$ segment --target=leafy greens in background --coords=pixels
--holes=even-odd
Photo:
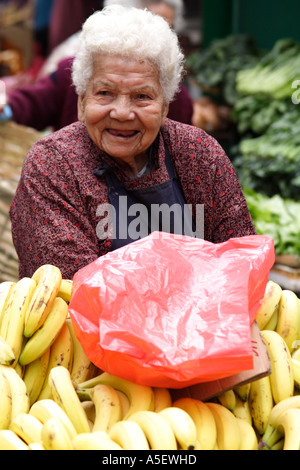
[[[244,191],[249,209],[258,234],[264,235],[268,235],[274,239],[275,254],[286,254],[300,256],[300,203],[291,199],[284,199],[278,194],[271,197],[265,195],[254,191],[250,189],[244,189]]]

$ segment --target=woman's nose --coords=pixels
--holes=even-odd
[[[133,110],[133,106],[129,96],[125,95],[120,95],[114,100],[110,114],[111,119],[124,120],[132,120],[135,118],[135,114]]]

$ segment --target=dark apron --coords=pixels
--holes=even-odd
[[[165,144],[165,162],[169,177],[169,180],[160,184],[145,188],[133,190],[127,190],[123,184],[119,181],[111,167],[105,163],[95,172],[95,176],[105,176],[106,182],[109,189],[109,203],[115,208],[115,218],[114,235],[110,251],[114,250],[126,245],[155,231],[162,231],[170,233],[182,234],[191,236],[195,236],[194,227],[190,211],[186,203],[180,183],[175,173],[168,149]],[[133,234],[129,227],[133,228],[134,234]],[[164,214],[160,212],[159,207]]]

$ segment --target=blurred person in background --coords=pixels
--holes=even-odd
[[[7,93],[7,105],[0,110],[0,121],[11,119],[17,123],[31,127],[41,131],[47,128],[57,130],[78,120],[77,107],[77,94],[72,82],[71,71],[74,58],[68,56],[68,46],[64,47],[61,43],[59,49],[65,52],[66,57],[58,62],[57,67],[53,72],[40,78],[36,83],[17,87]],[[171,26],[179,32],[183,27],[183,5],[182,0],[104,0],[104,6],[109,6],[113,4],[119,4],[126,7],[146,8],[150,11],[165,18]],[[168,118],[191,125],[194,108],[192,99],[186,87],[181,81],[178,92],[169,106]],[[71,48],[74,55],[78,47],[80,32],[72,36]]]

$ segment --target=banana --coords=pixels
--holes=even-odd
[[[18,374],[14,368],[6,366],[0,365],[0,371],[6,378],[9,383],[11,394],[12,403],[11,404],[11,422],[19,413],[28,413],[30,406],[30,402],[29,397],[26,386],[24,382]]]
[[[38,399],[42,389],[45,382],[49,362],[50,354],[50,348],[48,348],[45,353],[32,362],[28,364],[25,368],[23,379],[27,388],[29,396],[30,402],[30,406]]]
[[[187,412],[191,417],[196,425],[197,433],[197,439],[201,448],[204,450],[213,450],[216,444],[217,436],[217,432],[216,423],[213,415],[211,411],[205,403],[199,400],[188,397],[180,398],[174,401],[173,402],[173,406],[180,408]]]
[[[219,450],[239,450],[241,443],[241,436],[239,426],[236,418],[231,411],[222,405],[218,403],[206,402],[206,404],[212,412],[216,422],[217,430],[217,443]]]
[[[265,446],[266,448],[270,448],[280,440],[283,436],[282,431],[279,431],[278,426],[280,415],[288,409],[293,408],[300,409],[300,395],[295,395],[295,396],[287,398],[281,401],[273,407],[269,417],[268,425],[262,437],[261,441],[260,446]]]
[[[159,415],[164,417],[169,423],[172,429],[176,439],[181,449],[186,450],[193,450],[197,443],[197,429],[195,424],[193,420],[189,414],[181,408],[172,406],[159,411]]]
[[[251,385],[249,397],[249,405],[251,416],[252,416],[253,424],[259,435],[263,435],[265,431],[268,424],[270,415],[273,408],[273,397],[271,388],[270,377],[266,376],[252,382]]]
[[[277,308],[268,322],[264,327],[263,329],[266,330],[270,330],[275,331],[278,323],[279,313],[279,307],[278,310]]]
[[[6,304],[8,300],[12,289],[15,284],[15,282],[9,281],[5,281],[0,283],[0,324],[1,326],[4,311],[5,309]]]
[[[90,423],[94,424],[95,419],[96,415],[96,411],[95,406],[92,400],[89,400],[81,402],[81,406],[82,406],[85,412]]]
[[[292,356],[291,360],[292,362],[292,369],[294,381],[295,387],[297,387],[297,389],[300,389],[300,360],[299,360]]]
[[[43,265],[36,270],[32,277],[37,285],[33,296],[27,310],[25,319],[24,336],[29,338],[42,326],[48,315],[52,307],[53,302],[57,295],[61,286],[62,276],[60,269],[58,267],[50,265]]]
[[[169,421],[158,413],[151,411],[144,410],[142,411],[138,411],[132,414],[128,418],[128,420],[133,421],[139,424],[143,431],[149,443],[150,450],[178,450],[177,443],[175,436]]]
[[[130,407],[123,419],[127,419],[129,416],[137,411],[143,410],[152,411],[154,410],[154,395],[152,387],[148,386],[137,384],[127,380],[105,372],[87,381],[82,383],[77,386],[77,393],[86,388],[91,388],[100,383],[106,384],[111,386],[116,389],[124,393],[128,398],[130,402]]]
[[[220,403],[231,411],[233,411],[236,405],[236,397],[234,392],[231,388],[231,390],[227,390],[218,395],[217,398]]]
[[[261,335],[266,345],[270,357],[270,361],[272,369],[270,376],[270,380],[273,398],[275,403],[277,403],[293,395],[294,391],[294,380],[292,370],[291,354],[284,340],[278,332],[267,330],[262,330]]]
[[[28,413],[22,413],[17,416],[14,419],[10,424],[9,429],[17,435],[28,445],[34,443],[41,442],[41,438],[42,424],[38,419]]]
[[[282,292],[279,305],[278,320],[276,328],[276,332],[284,339],[291,354],[297,346],[297,341],[300,337],[300,306],[299,299],[293,291],[285,289]]]
[[[50,348],[50,355],[48,365],[44,382],[42,389],[39,394],[38,399],[52,398],[49,380],[49,374],[53,367],[60,366],[67,368],[70,371],[72,367],[73,355],[73,343],[71,335],[68,326],[64,323],[59,333],[54,342]]]
[[[26,365],[32,362],[45,353],[48,348],[51,347],[63,326],[68,314],[68,305],[62,298],[56,297],[52,304],[51,309],[46,319],[43,324],[29,339],[26,343],[20,355],[19,359],[20,365]]]
[[[263,330],[264,328],[270,320],[272,316],[276,311],[279,307],[280,297],[281,299],[282,288],[275,282],[270,279],[267,283],[263,299],[259,309],[256,314],[256,321],[260,330]]]
[[[242,401],[237,395],[236,398],[236,405],[232,412],[236,418],[238,418],[242,419],[248,423],[252,426],[252,417],[250,408],[249,401]]]
[[[51,369],[49,376],[49,381],[53,398],[54,400],[66,413],[76,429],[77,433],[89,432],[90,429],[87,417],[84,411],[72,382],[70,372],[64,367],[58,366]]]
[[[237,418],[237,422],[240,430],[241,440],[241,442],[239,450],[241,451],[245,451],[258,450],[258,441],[254,428],[249,423],[242,419]]]
[[[72,441],[73,450],[123,450],[123,448],[109,437],[106,432],[99,431],[94,432],[78,434]]]
[[[292,358],[297,359],[295,360],[300,360],[300,348],[298,344],[298,348],[293,351],[292,354]]]
[[[122,419],[122,411],[120,399],[118,394],[116,390],[111,386],[103,384],[97,384],[91,391],[91,399],[95,406],[95,418],[94,422],[93,431],[103,431],[108,432],[112,426],[112,425]]]
[[[163,387],[151,387],[153,388],[154,398],[154,411],[158,412],[165,408],[172,406],[172,400],[171,395],[168,389]]]
[[[8,429],[4,430],[0,430],[0,450],[29,450],[28,446],[25,444],[26,443],[12,431]]]
[[[43,399],[45,400],[40,400],[34,403],[29,410],[29,414],[33,416],[39,420],[43,424],[52,417],[58,417],[63,422],[65,426],[68,431],[70,438],[72,439],[78,434],[73,424],[70,419],[62,408],[52,399]]]
[[[23,345],[23,335],[26,311],[36,288],[36,282],[30,278],[25,277],[18,281],[13,287],[4,311],[0,329],[0,335],[12,349],[15,357],[15,362],[17,362]]]
[[[13,351],[10,345],[0,336],[0,364],[10,366],[14,364],[16,359]]]
[[[45,449],[42,444],[43,443],[37,442],[29,444],[28,445],[29,450],[34,450],[38,451],[41,450],[45,450]]]
[[[73,325],[71,318],[67,318],[66,323],[69,329],[73,342],[73,361],[72,365],[71,374],[72,381],[76,384],[80,384],[87,380],[91,365],[90,361],[86,355],[84,350],[82,346],[75,333]]]
[[[277,422],[277,429],[284,434],[283,450],[300,450],[300,409],[290,408],[281,414]]]
[[[146,437],[139,424],[134,421],[122,420],[115,423],[111,428],[108,433],[110,438],[125,450],[150,450],[149,445]]]
[[[250,389],[250,383],[246,383],[248,384],[243,384],[235,387],[234,390],[237,396],[243,401],[247,401],[249,397]]]
[[[50,418],[42,425],[41,436],[42,444],[45,450],[72,450],[73,448],[72,441],[66,428],[63,422],[58,417],[54,416],[55,417]]]
[[[73,281],[71,280],[66,279],[62,279],[57,295],[59,297],[63,298],[66,302],[70,303],[72,294]]]
[[[0,430],[8,429],[11,420],[12,404],[12,399],[10,385],[5,375],[0,371]]]
[[[124,419],[124,418],[128,412],[128,411],[130,407],[130,402],[127,396],[122,392],[118,390],[115,391],[118,393],[122,410],[122,419]]]
[[[16,364],[15,362],[14,368],[20,377],[23,379],[25,372],[25,367],[20,365],[18,361]]]

